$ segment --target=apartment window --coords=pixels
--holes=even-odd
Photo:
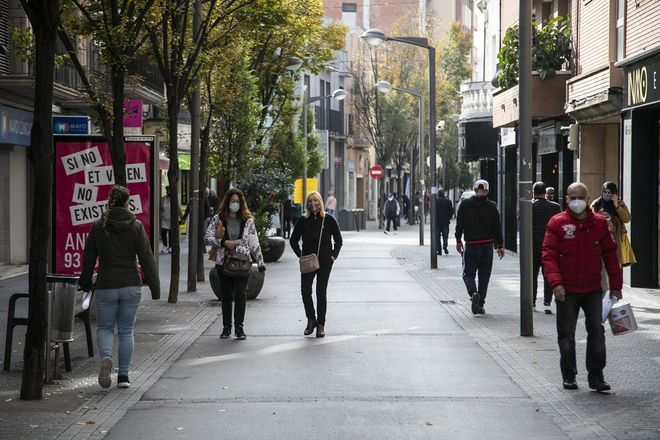
[[[616,59],[619,60],[623,59],[625,55],[625,0],[616,0]]]
[[[342,12],[356,13],[357,11],[357,3],[343,3],[342,6]]]

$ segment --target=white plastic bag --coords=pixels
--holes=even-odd
[[[602,322],[605,323],[613,306],[619,299],[611,295],[609,290],[604,293],[602,300]]]

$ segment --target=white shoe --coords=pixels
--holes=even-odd
[[[167,248],[165,246],[161,246],[159,253],[161,253],[162,254],[167,252]]]
[[[388,234],[390,233],[386,230],[382,231],[385,233],[383,234]]]

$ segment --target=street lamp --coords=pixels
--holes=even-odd
[[[376,47],[387,41],[395,41],[424,48],[428,50],[429,64],[429,132],[430,174],[431,194],[430,203],[431,259],[431,268],[437,268],[437,232],[435,222],[435,192],[437,191],[436,184],[436,142],[435,132],[436,122],[436,111],[435,48],[429,45],[427,38],[409,37],[396,37],[388,36],[379,29],[372,28],[365,31],[361,36],[370,46]],[[420,204],[423,205],[423,199]]]
[[[388,81],[382,80],[377,82],[376,89],[382,93],[388,93],[393,90],[409,94],[414,96],[418,99],[419,121],[419,137],[418,141],[419,149],[419,172],[421,187],[421,193],[423,197],[424,177],[424,166],[423,159],[424,155],[423,138],[423,100],[420,92],[410,89],[393,87]],[[420,245],[424,246],[424,220],[425,216],[424,211],[424,204],[422,199],[419,207],[420,211],[419,234]],[[411,210],[410,217],[412,220],[414,213],[414,204],[411,199]],[[413,161],[412,157],[413,155],[411,149],[411,173],[413,170]],[[414,186],[411,182],[411,194],[414,198]]]
[[[302,192],[302,204],[303,214],[306,210],[307,186],[307,166],[308,130],[307,126],[308,112],[308,107],[311,103],[330,98],[340,101],[344,100],[349,94],[343,89],[336,89],[329,95],[313,97],[309,97],[307,86],[303,84],[303,101],[302,120],[303,130],[304,148],[303,152],[304,156],[303,161]]]

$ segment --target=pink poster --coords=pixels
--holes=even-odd
[[[54,192],[53,263],[52,272],[57,274],[80,275],[82,268],[82,256],[86,237],[93,223],[100,218],[106,209],[109,192],[114,184],[113,168],[107,143],[104,138],[96,137],[55,139],[55,185]],[[151,240],[152,212],[152,142],[132,142],[127,139],[125,143],[126,159],[126,174],[127,186],[131,194],[129,208],[144,225],[147,235]]]
[[[123,123],[124,127],[136,127],[141,128],[143,123],[142,114],[142,100],[124,100],[124,109],[125,113]]]

